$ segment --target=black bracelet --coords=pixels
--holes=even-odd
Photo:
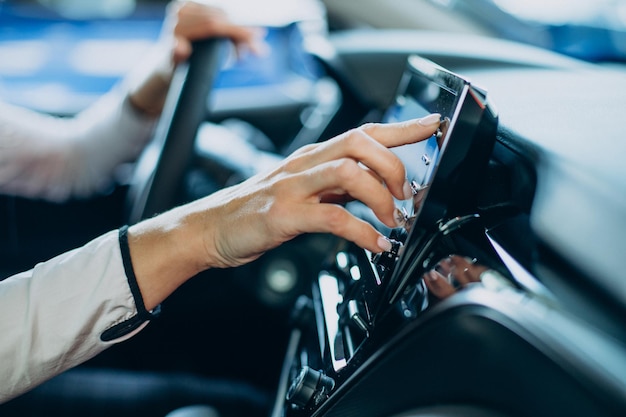
[[[147,311],[137,282],[135,273],[132,264],[128,242],[128,226],[126,225],[119,229],[119,233],[118,237],[122,260],[129,287],[135,303],[137,311],[137,315],[106,330],[101,336],[101,341],[110,341],[124,336],[135,330],[145,322],[156,318],[160,312],[160,305],[156,307],[153,311]]]

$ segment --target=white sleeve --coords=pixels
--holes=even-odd
[[[148,141],[155,124],[155,120],[139,114],[128,101],[126,92],[121,88],[110,92],[75,117],[67,118],[52,117],[0,102],[0,193],[59,201],[72,197],[84,197],[104,189],[112,182],[115,169],[121,164],[135,159]]]
[[[132,336],[144,327],[147,322],[139,313],[130,281],[127,277],[117,231],[104,235],[77,249],[40,264],[30,271],[13,276],[0,282],[0,382],[0,403],[7,401],[52,377],[95,356],[111,345]],[[114,337],[105,337],[106,333]]]

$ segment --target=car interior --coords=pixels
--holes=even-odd
[[[353,214],[371,223],[395,243],[392,251],[375,255],[337,237],[321,234],[303,235],[238,268],[206,271],[185,284],[163,303],[161,316],[133,338],[115,346],[77,369],[110,372],[123,379],[134,372],[187,381],[185,386],[223,386],[222,398],[206,398],[224,416],[237,415],[283,417],[441,417],[622,416],[626,414],[626,287],[622,258],[626,253],[626,131],[626,7],[619,2],[528,2],[526,11],[516,2],[491,0],[301,1],[304,14],[265,28],[272,54],[233,61],[231,45],[221,39],[197,42],[188,62],[178,67],[152,142],[111,191],[93,198],[57,203],[0,195],[0,269],[4,278],[115,228],[135,222],[239,182],[269,168],[300,146],[325,140],[364,123],[404,121],[438,111],[442,116],[440,130],[428,140],[393,150],[404,163],[415,194],[413,201],[399,202],[405,226],[390,230],[357,201],[345,205]],[[0,12],[0,48],[44,34],[43,25],[101,23],[103,18],[67,17],[52,2],[6,1]],[[425,282],[427,273],[453,254],[485,267],[479,281],[462,286],[449,277],[456,292],[445,298],[436,297]],[[155,39],[165,2],[136,1],[134,14],[109,19],[121,24],[145,23],[144,39]],[[16,94],[14,101],[61,116],[69,116],[83,103],[48,110]],[[0,62],[0,97],[9,97],[20,76],[4,73]],[[575,18],[574,8],[591,20],[547,21],[548,13]],[[241,0],[224,7],[248,7],[246,16],[265,6]],[[285,7],[291,2],[269,1],[265,7]],[[244,409],[231,406],[236,400],[251,406]]]

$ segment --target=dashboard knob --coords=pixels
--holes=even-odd
[[[303,366],[299,373],[293,381],[286,395],[286,400],[292,404],[299,408],[305,408],[313,399],[313,405],[316,405],[328,397],[335,384],[333,379],[325,375],[320,371],[315,370],[307,366]]]

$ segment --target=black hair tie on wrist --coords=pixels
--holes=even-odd
[[[135,330],[144,323],[157,317],[161,310],[160,305],[156,307],[153,311],[146,310],[145,306],[136,278],[132,264],[128,242],[128,224],[119,229],[119,233],[118,237],[122,260],[129,287],[135,303],[137,311],[137,315],[106,330],[100,337],[102,341],[111,341],[122,337],[130,333]]]

